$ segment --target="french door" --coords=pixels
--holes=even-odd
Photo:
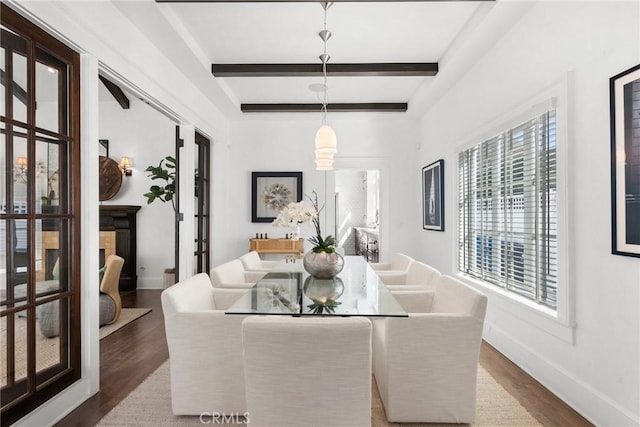
[[[11,424],[80,378],[80,317],[79,278],[80,224],[79,55],[2,3],[1,10],[0,90],[3,94],[0,109],[0,371],[0,402],[3,425]]]
[[[210,165],[210,140],[196,131],[195,135],[196,155],[195,163],[196,167],[195,176],[195,241],[194,249],[196,273],[204,272],[208,274],[210,270]]]

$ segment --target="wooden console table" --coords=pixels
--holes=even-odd
[[[304,251],[304,240],[302,239],[295,240],[287,239],[260,239],[250,238],[250,251],[255,251],[261,254],[297,254],[301,255]]]

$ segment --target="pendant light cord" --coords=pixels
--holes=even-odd
[[[323,40],[323,52],[324,56],[323,65],[323,103],[322,107],[323,117],[322,121],[323,125],[327,124],[327,71],[327,62],[328,62],[326,54],[327,52],[327,40],[325,37]],[[327,31],[327,10],[329,6],[328,5],[322,9],[324,9],[324,30]]]

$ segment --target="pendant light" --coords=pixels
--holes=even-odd
[[[331,36],[331,32],[327,30],[326,25],[327,9],[334,3],[330,2],[321,2],[324,12],[324,29],[318,33],[323,42],[323,53],[319,57],[323,65],[323,100],[321,112],[322,112],[322,124],[318,130],[315,137],[315,156],[316,170],[333,170],[333,158],[337,150],[337,138],[335,132],[327,123],[327,63],[330,58],[326,50],[327,41]]]

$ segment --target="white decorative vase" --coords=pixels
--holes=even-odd
[[[294,228],[293,226],[293,230],[290,235],[290,239],[293,240],[298,240],[300,235],[300,228],[299,224],[296,224]]]

